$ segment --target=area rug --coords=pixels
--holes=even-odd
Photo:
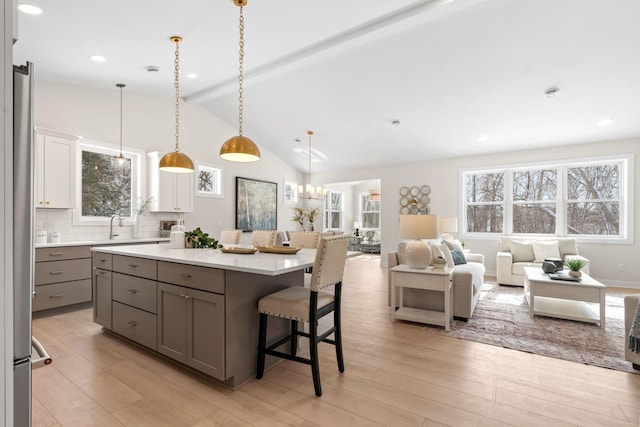
[[[500,286],[494,283],[485,283],[477,306],[469,322],[454,320],[448,332],[436,327],[426,327],[427,331],[454,337],[566,360],[628,372],[640,373],[632,369],[631,363],[624,360],[624,351],[626,340],[624,328],[624,295],[609,292],[606,297],[606,321],[604,330],[595,324],[537,316],[531,319],[528,313],[529,307],[524,296],[523,287]]]

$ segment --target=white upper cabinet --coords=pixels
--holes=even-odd
[[[35,182],[34,195],[36,208],[46,208],[69,209],[74,208],[74,192],[75,182],[74,178],[75,164],[74,160],[75,154],[75,140],[40,134],[36,134],[35,145]]]
[[[194,196],[194,173],[172,173],[159,170],[159,162],[164,153],[155,152],[147,153],[149,181],[148,183],[149,195],[154,198],[150,205],[150,212],[193,212]]]

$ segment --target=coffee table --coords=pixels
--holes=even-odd
[[[599,324],[601,328],[605,328],[605,308],[606,286],[598,282],[585,273],[582,273],[581,282],[575,282],[551,279],[538,267],[524,267],[525,278],[524,283],[524,293],[529,306],[529,314],[531,318],[537,315],[594,323]],[[599,311],[595,309],[586,303],[599,303]]]

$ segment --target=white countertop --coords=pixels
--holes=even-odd
[[[85,246],[108,245],[120,245],[140,243],[163,242],[169,242],[169,238],[159,237],[150,237],[146,238],[135,238],[107,240],[97,240],[75,241],[68,241],[57,243],[49,243],[35,244],[35,248],[63,247],[72,246]]]
[[[224,253],[217,249],[189,249],[185,248],[175,249],[167,245],[151,244],[147,245],[109,246],[92,248],[93,251],[118,255],[122,255],[207,267],[273,276],[299,270],[313,266],[316,251],[312,249],[302,249],[296,254],[277,254],[257,252],[253,254],[240,254]]]

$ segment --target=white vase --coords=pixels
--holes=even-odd
[[[138,238],[142,237],[142,228],[141,219],[139,215],[138,214],[134,214],[133,219],[133,238]]]

